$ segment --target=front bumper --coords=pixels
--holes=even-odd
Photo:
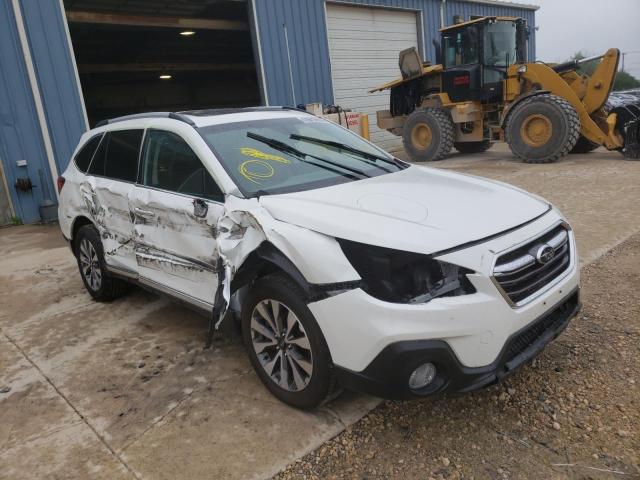
[[[363,371],[355,372],[336,366],[336,373],[339,383],[346,388],[390,399],[405,399],[416,398],[443,392],[467,392],[479,389],[501,381],[522,365],[535,357],[566,328],[571,319],[580,311],[579,289],[576,289],[551,310],[510,336],[495,361],[488,365],[480,367],[469,367],[462,365],[447,342],[440,340],[414,340],[395,342],[385,347]],[[408,388],[408,380],[414,369],[428,361],[437,366],[436,378],[422,390],[414,391]]]

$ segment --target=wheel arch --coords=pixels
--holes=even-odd
[[[308,281],[296,265],[285,254],[269,241],[264,241],[258,248],[251,252],[238,269],[231,282],[231,292],[233,293],[246,286],[250,285],[258,279],[274,273],[283,273],[301,288],[307,302],[317,301],[349,289],[357,288],[362,280],[332,283],[313,283]]]
[[[305,278],[301,272],[289,258],[270,242],[264,241],[258,248],[251,252],[238,269],[232,280],[231,289],[233,293],[242,287],[250,284],[259,278],[278,272],[282,272],[292,279],[308,296],[311,291],[311,285]]]
[[[88,217],[81,215],[75,218],[72,223],[70,233],[71,231],[71,235],[70,242],[71,248],[74,254],[76,254],[75,247],[75,240],[78,232],[83,226],[90,225],[95,225]]]

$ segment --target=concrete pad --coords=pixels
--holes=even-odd
[[[150,478],[218,478],[233,479],[266,478],[280,470],[282,464],[294,461],[301,449],[308,451],[344,429],[344,424],[324,408],[311,413],[292,409],[273,398],[264,388],[254,374],[250,373],[210,385],[194,392],[164,419],[156,424],[154,428],[124,451],[123,456],[129,465]],[[168,461],[158,462],[157,458],[172,458]]]
[[[3,416],[4,424],[22,434],[4,445],[8,455],[36,440],[47,443],[36,433],[45,426],[54,432],[43,437],[60,444],[63,450],[73,451],[57,438],[71,432],[79,438],[86,439],[77,430],[94,430],[94,441],[105,441],[112,450],[115,464],[122,458],[130,474],[141,477],[194,478],[206,475],[238,478],[271,475],[298,456],[320,445],[377,404],[377,399],[351,394],[313,413],[305,413],[288,407],[273,398],[255,376],[237,334],[230,328],[216,335],[212,350],[202,350],[208,319],[137,288],[124,298],[109,304],[95,303],[85,291],[68,248],[57,240],[58,228],[30,226],[0,231],[0,303],[7,306],[0,314],[0,326],[6,342],[10,338],[30,359],[4,355],[0,359],[8,372],[29,369],[32,362],[51,382],[59,391],[59,395],[52,389],[52,400],[63,406],[67,400],[87,422],[85,426],[74,413],[64,423],[53,421],[54,409],[42,402],[32,403],[29,410],[26,399],[15,396]],[[23,455],[20,462],[10,462],[15,471],[50,461],[36,455]],[[1,379],[16,389],[21,383],[15,374]],[[188,454],[209,458],[208,462],[192,463]],[[289,440],[280,445],[274,440],[286,430]],[[148,449],[155,437],[162,437],[161,447]],[[35,425],[24,424],[25,414]],[[195,419],[185,423],[184,416]]]
[[[117,458],[113,456],[102,442],[45,378],[5,335],[0,340],[0,389],[4,388],[0,394],[0,479],[33,478],[85,478],[108,479],[131,478],[131,474]]]
[[[62,241],[57,226],[27,226],[0,230],[0,388],[6,384],[12,389],[0,397],[0,476],[31,478],[49,476],[51,472],[60,477],[217,478],[266,478],[359,419],[378,403],[378,399],[348,393],[315,412],[300,412],[278,402],[264,389],[252,371],[238,336],[230,325],[216,336],[213,350],[202,350],[208,319],[137,288],[116,302],[105,304],[94,303],[84,289],[74,259]],[[575,228],[582,260],[587,263],[640,229],[640,163],[625,161],[618,153],[600,152],[565,159],[553,165],[528,165],[517,162],[502,145],[482,155],[459,156],[431,165],[506,181],[542,195],[560,207]]]

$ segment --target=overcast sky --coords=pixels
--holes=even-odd
[[[625,57],[625,70],[640,79],[640,0],[513,0],[522,3],[535,4],[541,7],[536,13],[537,34],[536,43],[536,53],[539,60],[556,62],[565,61],[579,50],[589,56],[602,53],[608,48],[617,47],[623,52],[629,52]]]

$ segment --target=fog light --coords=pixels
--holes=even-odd
[[[414,390],[420,389],[426,386],[431,383],[434,379],[436,375],[436,368],[434,364],[430,363],[425,363],[414,370],[411,375],[409,379],[409,387]]]

